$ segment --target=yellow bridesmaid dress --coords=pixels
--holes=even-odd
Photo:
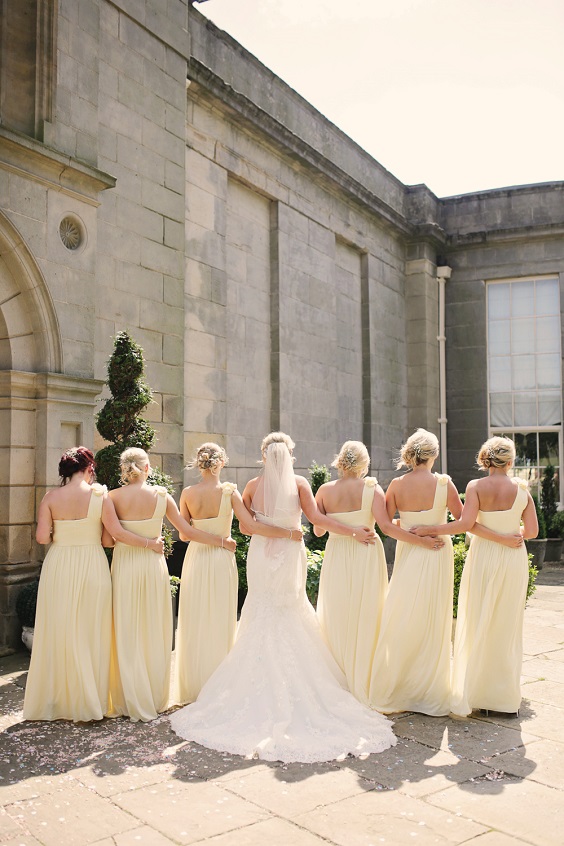
[[[462,574],[460,587],[454,651],[451,710],[455,715],[465,716],[478,708],[508,713],[517,712],[521,701],[520,679],[522,660],[522,640],[524,611],[528,581],[528,559],[525,544],[518,548],[510,548],[474,535]],[[500,533],[518,534],[522,514],[528,502],[525,482],[520,481],[516,486],[516,496],[512,509],[490,512],[479,511],[477,521],[486,527]]]
[[[323,635],[337,663],[345,675],[349,689],[358,700],[367,705],[371,670],[379,632],[382,612],[388,584],[386,561],[383,546],[378,536],[374,545],[361,544],[351,537],[330,533],[321,572],[317,612]],[[376,481],[374,477],[366,477],[364,486],[360,510],[327,514],[333,519],[345,525],[374,528],[375,523],[372,510]]]
[[[101,518],[104,488],[96,483],[92,488],[87,517],[79,520],[55,520],[53,524],[53,540],[43,563],[38,593],[33,649],[25,693],[24,718],[30,720],[68,719],[76,722],[102,719],[107,710],[111,636],[111,582],[108,563],[101,544],[102,525]]]
[[[109,716],[129,716],[132,721],[150,721],[167,708],[169,697],[172,638],[172,606],[169,574],[164,556],[151,550],[118,542],[115,546],[112,563],[113,605],[113,628],[110,688],[111,708]],[[124,528],[144,538],[154,538],[160,535],[167,502],[167,490],[163,487],[154,487],[157,492],[155,510],[151,519],[136,521],[120,521]]]
[[[440,550],[431,550],[397,541],[394,568],[383,613],[379,639],[374,657],[369,694],[370,705],[384,714],[408,710],[434,716],[447,715],[450,710],[450,668],[453,589],[453,554],[451,537],[443,536],[446,545]],[[447,521],[448,476],[436,474],[437,482],[433,506],[430,510],[418,512],[400,512],[400,526],[406,530],[415,525],[437,525]]]
[[[202,687],[232,648],[236,634],[238,576],[234,555],[226,549],[190,541],[182,568],[176,643],[176,653],[174,687],[174,701],[180,704],[190,703],[196,700]],[[231,496],[237,486],[227,482],[222,485],[222,496],[219,511],[216,517],[192,521],[193,527],[224,538],[230,537],[232,518]]]

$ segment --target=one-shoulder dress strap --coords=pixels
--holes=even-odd
[[[222,498],[220,506],[220,513],[223,513],[228,510],[231,510],[232,507],[231,502],[231,497],[233,493],[237,490],[237,484],[230,482],[224,482],[222,485]]]
[[[366,510],[371,511],[372,507],[377,483],[377,479],[371,475],[364,478],[364,486],[362,495],[361,508],[362,511]]]
[[[528,499],[527,495],[528,491],[528,485],[527,481],[522,479],[517,479],[517,485],[518,489],[512,509],[517,510],[520,515],[523,512],[527,504]]]
[[[450,475],[435,473],[437,483],[433,508],[437,507],[446,508],[448,496],[448,484],[450,480]]]
[[[167,489],[162,486],[155,486],[155,490],[157,491],[157,500],[154,511],[153,518],[158,518],[162,519],[166,513],[167,503]]]
[[[92,518],[96,518],[101,519],[103,500],[104,494],[107,493],[107,487],[98,483],[93,483],[91,486],[91,495],[87,517]]]

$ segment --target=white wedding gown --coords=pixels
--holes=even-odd
[[[304,543],[283,539],[270,540],[254,534],[251,540],[247,563],[248,595],[244,605],[234,647],[204,686],[196,702],[176,711],[170,718],[172,729],[181,736],[209,748],[249,757],[288,762],[322,762],[344,756],[380,752],[396,743],[391,721],[359,703],[347,690],[345,679],[322,639],[314,611],[305,593],[307,563]],[[271,444],[266,454],[264,510],[274,516],[257,513],[257,520],[296,529],[300,525],[301,510],[289,454],[284,444]],[[267,492],[270,469],[286,477],[285,495],[269,508]]]

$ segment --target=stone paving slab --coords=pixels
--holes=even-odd
[[[519,716],[474,713],[470,719],[434,718],[410,713],[394,717],[398,745],[378,755],[314,765],[261,762],[214,751],[183,741],[172,732],[166,714],[149,724],[131,723],[128,719],[106,720],[91,724],[51,723],[23,723],[21,710],[29,657],[24,652],[0,659],[0,846],[178,846],[192,843],[221,846],[404,846],[414,842],[423,846],[516,846],[563,843],[559,819],[564,816],[564,661],[564,567],[555,573],[546,569],[525,614],[526,653],[523,671],[523,701]]]

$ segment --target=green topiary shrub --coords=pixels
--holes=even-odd
[[[306,549],[307,557],[307,567],[306,592],[309,600],[314,607],[316,607],[319,589],[319,584],[324,555],[324,550],[314,550]]]
[[[554,515],[551,522],[550,529],[550,537],[557,538],[564,538],[564,511],[557,511]]]
[[[232,525],[231,536],[237,545],[235,556],[238,573],[238,591],[247,592],[247,586],[246,561],[251,537],[243,534],[240,530],[239,523],[234,515]]]
[[[96,425],[101,436],[110,443],[95,454],[97,480],[112,490],[120,486],[120,474],[119,459],[122,452],[133,446],[149,452],[156,439],[156,432],[149,422],[139,416],[152,400],[152,391],[144,380],[144,370],[145,366],[142,348],[134,341],[126,331],[122,331],[114,338],[114,350],[108,362],[108,375],[107,382],[111,395],[96,417]],[[171,477],[158,468],[152,468],[147,483],[165,487],[169,493],[174,493],[174,486]],[[163,525],[163,536],[165,540],[165,556],[170,556],[173,546],[172,531]]]

